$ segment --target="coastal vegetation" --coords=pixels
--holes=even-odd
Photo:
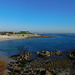
[[[34,34],[28,31],[21,31],[19,32],[15,32],[15,34]]]
[[[0,75],[4,75],[4,72],[6,68],[6,62],[1,60],[0,61]]]
[[[12,34],[34,34],[28,31],[21,31],[19,32],[0,32],[1,35],[5,35]]]

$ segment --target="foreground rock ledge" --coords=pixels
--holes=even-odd
[[[75,63],[75,59],[71,59],[70,57],[66,58],[62,58],[56,59],[57,58],[50,60],[50,56],[53,55],[55,55],[60,56],[62,52],[57,50],[56,51],[52,51],[48,52],[50,51],[44,51],[43,49],[42,54],[46,54],[42,56],[44,57],[40,58],[41,57],[34,58],[30,57],[33,55],[31,53],[27,52],[22,53],[17,55],[12,56],[11,58],[15,59],[17,61],[15,62],[11,62],[8,66],[9,69],[11,69],[11,73],[10,71],[9,75],[62,75],[60,74],[64,73],[64,75],[69,74],[73,71],[74,74],[75,66],[74,67]],[[42,53],[38,52],[37,51],[37,55]],[[47,55],[48,53],[48,57]]]

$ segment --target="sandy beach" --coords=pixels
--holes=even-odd
[[[10,36],[4,35],[0,35],[0,41],[12,40],[20,39],[27,38],[25,37],[20,37]]]

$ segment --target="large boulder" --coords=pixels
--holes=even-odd
[[[55,53],[57,55],[62,55],[62,51],[56,50]]]
[[[41,56],[45,57],[43,56],[48,56],[49,57],[50,56],[50,52],[48,51],[44,51],[43,49],[42,53],[37,52],[37,55]]]
[[[41,53],[38,51],[37,54],[38,55]]]
[[[47,70],[46,71],[46,75],[54,75],[52,73]]]

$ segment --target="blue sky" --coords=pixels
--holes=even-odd
[[[0,31],[15,31],[26,30],[31,32],[48,33],[75,33],[75,0],[0,0]]]

